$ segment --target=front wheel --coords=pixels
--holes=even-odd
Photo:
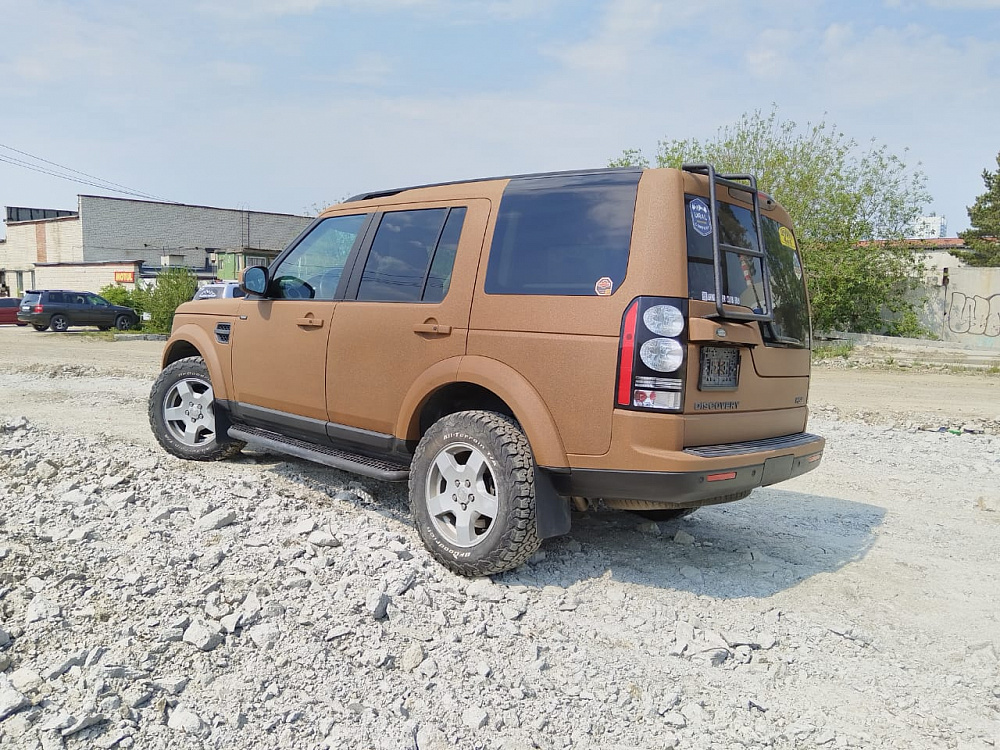
[[[115,321],[115,328],[120,331],[125,331],[129,330],[132,326],[132,322],[131,318],[127,315],[118,315]]]
[[[148,409],[149,421],[155,437],[162,447],[170,453],[183,459],[209,461],[221,459],[237,454],[245,444],[227,437],[216,415],[214,395],[207,366],[201,357],[188,357],[172,363],[161,372],[151,391]]]
[[[50,320],[50,325],[53,331],[58,332],[64,332],[68,330],[69,324],[68,318],[62,315],[54,315]]]
[[[540,546],[535,520],[534,463],[529,443],[519,426],[509,417],[489,411],[468,411],[447,415],[431,426],[419,443],[412,462],[409,484],[411,512],[418,532],[432,556],[454,572],[468,576],[483,576],[510,570],[524,563]]]

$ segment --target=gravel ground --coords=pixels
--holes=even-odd
[[[572,535],[547,542],[526,567],[491,579],[458,578],[430,560],[408,520],[404,488],[258,452],[215,465],[182,462],[158,450],[143,421],[160,345],[154,342],[112,342],[3,328],[0,344],[19,354],[0,365],[0,748],[656,748],[1000,748],[1000,488],[1000,400],[969,404],[997,393],[998,377],[906,372],[913,389],[933,388],[940,398],[923,409],[907,404],[897,383],[881,409],[868,406],[856,378],[875,385],[899,374],[820,368],[814,381],[812,430],[827,436],[829,448],[819,470],[737,503],[703,510],[680,522],[656,524],[603,508],[575,516]]]

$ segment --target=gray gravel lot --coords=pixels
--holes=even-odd
[[[492,579],[463,580],[431,561],[409,523],[404,488],[258,452],[217,464],[184,463],[159,451],[145,424],[145,399],[158,365],[158,342],[114,342],[1,328],[0,387],[0,747],[7,748],[720,748],[1000,748],[1000,412],[996,377],[907,372],[817,370],[812,430],[828,436],[828,451],[819,470],[735,504],[705,509],[677,523],[652,524],[630,514],[601,509],[575,516],[572,535],[547,542],[528,566]],[[945,395],[925,408],[905,400],[905,384]],[[867,405],[863,385],[887,382],[898,397]]]

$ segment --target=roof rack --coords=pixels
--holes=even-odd
[[[578,176],[616,172],[639,172],[643,170],[638,167],[618,167],[614,168],[600,168],[579,170],[557,171],[499,176],[423,184],[358,194],[347,199],[343,203],[359,201],[392,196],[410,190],[437,187],[443,187],[462,184],[483,182],[508,179],[526,179],[556,176]]]
[[[753,175],[729,174],[718,174],[711,164],[684,163],[682,169],[693,174],[705,175],[708,180],[712,236],[716,314],[710,317],[734,321],[758,321],[770,324],[774,320],[768,264],[765,255],[760,212],[760,194],[757,189],[756,179]],[[765,309],[759,313],[732,309],[737,306],[725,304],[723,292],[723,252],[760,259]],[[720,242],[718,204],[716,187],[719,185],[748,193],[752,204],[757,243],[755,249],[742,247]]]

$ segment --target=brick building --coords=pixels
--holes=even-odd
[[[152,279],[163,266],[183,266],[208,279],[224,271],[231,276],[247,265],[269,262],[310,223],[311,217],[87,195],[79,195],[77,211],[6,207],[6,241],[0,242],[0,284],[5,284],[15,297],[28,288],[79,288],[93,290],[115,282],[131,285],[143,278]]]

